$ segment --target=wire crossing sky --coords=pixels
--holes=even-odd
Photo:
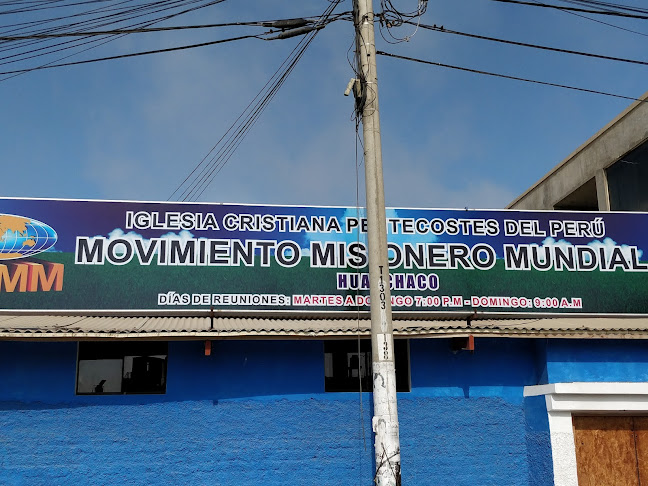
[[[178,199],[241,203],[356,205],[354,100],[342,94],[352,76],[354,42],[350,0],[341,1],[304,50],[300,49],[305,37],[263,41],[282,31],[275,20],[304,18],[310,26],[333,6],[328,0],[281,1],[169,0],[154,1],[0,0],[0,100],[4,122],[0,137],[4,196],[157,200]],[[389,206],[501,208],[577,148],[632,102],[593,92],[637,98],[647,91],[644,38],[648,33],[648,10],[642,2],[486,0],[443,1],[375,0],[379,50],[403,58],[465,68],[460,70],[379,56],[378,67],[386,199]],[[231,141],[222,153],[210,151],[221,138]],[[542,81],[549,87],[511,78]],[[495,73],[509,79],[476,73]]]

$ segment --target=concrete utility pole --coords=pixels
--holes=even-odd
[[[358,62],[359,90],[356,94],[358,109],[362,109],[368,236],[372,349],[373,391],[374,414],[372,428],[375,434],[374,448],[376,465],[375,483],[379,486],[399,486],[401,482],[401,465],[396,390],[393,333],[386,231],[386,221],[380,131],[374,26],[374,16],[372,0],[354,0],[354,19]]]

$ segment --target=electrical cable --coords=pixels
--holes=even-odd
[[[265,91],[270,86],[265,98],[260,101],[247,115],[245,119],[239,125],[236,133],[226,141],[195,178],[194,182],[188,186],[180,196],[185,200],[199,197],[209,185],[213,179],[220,171],[240,144],[250,128],[256,121],[285,79],[297,62],[293,60],[292,68],[289,62],[296,52],[298,56],[297,61],[303,54],[303,45],[308,37],[304,37],[293,50],[289,56],[281,65],[248,106],[216,144],[192,172],[190,176],[194,174],[221,142]],[[273,80],[280,74],[282,69],[288,62],[288,67],[273,85]],[[183,183],[187,182],[188,176]],[[179,190],[180,185],[174,194]]]
[[[36,34],[20,36],[4,36],[0,35],[0,41],[8,41],[28,39],[38,39],[51,38],[72,37],[106,35],[132,34],[137,33],[146,33],[170,31],[189,30],[206,29],[222,27],[241,26],[251,26],[270,27],[272,23],[278,22],[278,20],[272,21],[259,21],[237,22],[214,24],[192,25],[148,28],[118,29],[102,31],[72,32],[68,32],[57,34]],[[299,20],[297,19],[281,19],[281,21],[290,20]]]
[[[48,24],[60,20],[64,20],[72,16],[65,16],[67,17],[51,18],[43,20],[15,23],[2,26],[5,30],[0,31],[5,34],[17,33],[16,32],[25,34],[32,33],[50,33],[62,30],[66,28],[71,28],[75,24],[52,27],[42,30],[28,30],[31,28],[40,25]],[[100,8],[81,13],[73,16],[86,15],[106,10]],[[129,3],[134,0],[124,0],[116,5],[119,5]],[[15,27],[12,29],[8,29],[11,27]]]
[[[576,4],[577,5],[596,6],[603,9],[615,9],[625,11],[635,12],[648,13],[648,8],[641,8],[623,4],[617,3],[605,2],[598,0],[560,0],[566,3]]]
[[[394,6],[391,0],[380,0],[381,12],[374,15],[379,21],[379,30],[382,38],[387,42],[391,44],[395,44],[403,42],[407,42],[418,32],[418,26],[412,34],[402,37],[398,37],[393,34],[391,30],[394,27],[399,27],[407,20],[419,19],[427,12],[428,0],[418,0],[416,10],[411,12],[401,12]],[[391,40],[383,33],[385,29]]]
[[[177,188],[172,193],[169,200],[177,194],[182,201],[196,201],[212,183],[214,179],[228,162],[234,153],[291,73],[310,45],[321,28],[319,28],[337,19],[332,15],[335,8],[340,4],[341,0],[333,0],[314,25],[314,29],[303,37],[269,80],[257,94],[226,132]]]
[[[598,10],[570,7],[526,1],[518,0],[491,0],[493,1],[503,3],[507,3],[531,6],[554,9],[563,11],[587,13],[601,15],[615,16],[628,18],[643,19],[648,19],[648,15],[633,14],[609,10]]]
[[[542,45],[526,43],[473,34],[446,29],[442,26],[419,24],[419,27],[424,29],[478,39],[485,40],[512,45],[527,47],[555,52],[563,53],[601,59],[642,65],[648,65],[648,61],[644,61],[597,54],[579,51],[551,47]],[[407,21],[404,23],[413,23]]]
[[[194,189],[190,190],[182,201],[190,200],[195,201],[201,197],[204,192],[218,174],[227,163],[233,154],[238,148],[249,131],[269,104],[303,55],[305,47],[299,50],[296,58],[292,60],[285,72],[281,75],[260,104],[255,107],[251,114],[239,128],[235,136],[226,143],[224,150],[221,150],[219,156],[214,158],[209,170],[205,172],[204,176],[200,178]],[[306,47],[311,43],[309,42]]]
[[[359,411],[362,437],[365,453],[367,450],[367,445],[364,421],[362,378],[360,372],[361,342],[360,314],[359,295],[359,286],[355,289],[356,309],[357,345],[358,358],[359,396]],[[358,156],[358,144],[363,145],[360,139],[359,128],[360,122],[358,118],[355,121],[355,164],[356,186],[356,216],[360,222],[361,217],[360,206],[360,192],[359,183],[360,179],[359,174],[360,160]],[[360,225],[357,229],[358,233],[357,242],[360,245],[361,237]],[[360,279],[360,269],[356,267],[356,274]],[[363,155],[362,159],[364,159],[364,146],[363,149]]]
[[[251,108],[254,103],[262,95],[265,90],[272,82],[284,66],[289,61],[291,57],[301,46],[301,41],[293,50],[289,56],[280,66],[262,88],[221,138],[201,161],[191,172],[172,194],[169,201],[181,188],[196,172],[236,125]],[[223,155],[223,147],[222,147],[211,160],[200,172],[197,176],[197,178],[203,180],[208,172],[212,162],[216,159],[220,159]],[[188,197],[191,192],[191,188],[187,187],[180,197]],[[225,153],[229,153],[231,147],[231,143],[226,143]],[[247,128],[248,123],[244,121],[242,125]]]
[[[366,100],[366,94],[363,88],[362,93],[363,98],[359,100],[354,86],[353,92],[355,104],[354,108],[355,142],[355,165],[356,187],[356,216],[359,221],[361,217],[360,206],[360,183],[359,170],[360,166],[364,160],[364,147],[360,136],[359,129],[361,121],[362,107]],[[358,365],[358,373],[359,417],[364,449],[366,453],[367,447],[364,417],[362,376],[360,371],[361,353],[361,332],[360,323],[359,286],[355,288],[356,310],[357,343]],[[350,63],[356,77],[354,83],[357,83],[359,79],[364,79],[364,74],[355,67],[359,65],[357,62],[358,48],[354,51],[356,63]],[[361,38],[359,19],[355,18],[354,23],[356,34],[355,38]],[[359,226],[357,229],[358,233],[357,240],[359,246],[362,234]],[[359,144],[362,148],[362,158],[358,158],[358,148]],[[356,274],[359,279],[360,269],[356,267]],[[349,54],[347,51],[347,60],[349,60]]]
[[[17,75],[21,74],[35,70],[42,69],[50,67],[59,67],[65,65],[71,65],[74,63],[68,63],[57,65],[53,65],[57,60],[50,62],[43,65],[31,68],[27,68],[22,70],[15,70],[16,74]],[[40,55],[49,54],[70,48],[75,47],[79,47],[85,44],[93,43],[97,43],[103,39],[90,39],[76,44],[73,46],[71,46],[46,53],[43,53]],[[151,25],[174,16],[181,14],[185,12],[181,12],[166,16],[162,19],[156,19],[147,21],[143,23],[135,24],[138,25]],[[6,59],[9,59],[16,56],[14,55],[10,55],[0,59],[4,59],[5,61],[0,63],[0,65],[5,64],[16,62],[24,60],[35,57],[38,57],[38,55],[30,56],[19,59],[14,59],[10,61],[6,61]],[[112,38],[97,45],[102,45],[106,43],[116,39],[117,38]],[[210,2],[210,4],[219,3],[224,0],[217,0],[214,2]],[[64,59],[72,56],[67,56],[62,59]],[[123,37],[123,35],[119,35],[119,37]],[[71,55],[78,54],[75,53]]]
[[[355,100],[355,116],[356,120],[361,120],[364,109],[367,103],[367,95],[369,91],[373,91],[372,86],[368,83],[363,69],[355,67],[358,66],[362,66],[363,62],[360,58],[360,46],[357,44],[366,44],[368,40],[363,37],[363,33],[361,27],[361,23],[367,19],[357,17],[358,10],[357,7],[354,11],[353,21],[355,32],[354,41],[356,44],[356,49],[353,50],[354,54],[354,61],[350,63],[357,79],[357,85],[359,92],[354,96]]]
[[[41,34],[41,36],[50,37],[62,37],[67,35],[88,37],[94,35],[101,36],[114,35],[118,34],[122,36],[126,34],[176,30],[180,30],[244,25],[245,26],[276,26],[280,27],[289,26],[298,20],[308,24],[309,20],[303,19],[281,19],[277,20],[267,20],[248,22],[232,22],[224,24],[210,24],[187,26],[174,26],[168,27],[123,29],[110,31],[88,32],[56,34]],[[14,75],[0,80],[1,81],[34,70],[73,65],[112,59],[118,59],[122,57],[132,57],[138,55],[142,55],[161,52],[168,52],[168,50],[159,50],[120,56],[114,56],[73,63],[54,64],[56,61],[48,63],[38,67],[21,70],[7,71],[7,74],[12,73]],[[0,59],[5,61],[0,63],[0,65],[21,61],[38,56],[23,57],[19,59],[6,60],[18,56],[15,54]],[[329,21],[330,22],[344,18],[350,12],[343,12],[332,17]],[[210,44],[197,44],[199,45],[186,46],[179,48],[168,49],[170,50],[177,50],[198,47]],[[69,47],[75,47],[92,42],[96,42],[96,38],[88,41]],[[57,49],[43,54],[50,54],[65,49]],[[224,0],[218,0],[218,2],[210,2],[210,4],[217,3]],[[51,46],[40,49],[51,49]],[[151,25],[150,21],[145,25]],[[66,56],[64,59],[71,56]]]
[[[0,78],[0,82],[6,81],[13,78],[26,74],[33,71],[37,69],[43,69],[59,61],[67,59],[101,46],[125,36],[117,36],[115,37],[111,37],[102,41],[104,42],[96,42],[92,45],[84,49],[80,50],[44,64],[35,68],[29,68],[22,72],[18,72],[15,74]]]
[[[63,32],[76,33],[81,33],[94,28],[106,27],[138,18],[147,15],[157,14],[168,10],[186,6],[197,3],[201,3],[203,0],[169,0],[161,2],[155,2],[127,10],[123,10],[116,14],[106,15],[70,24],[54,26],[43,30],[14,29],[10,31],[4,31],[3,34],[6,34],[18,32],[24,34],[50,34]],[[143,21],[127,26],[129,28],[147,26],[208,6],[218,3],[224,0],[216,0],[166,15],[147,19]],[[83,15],[100,11],[103,9],[96,9],[89,12],[83,13]],[[57,19],[48,19],[48,22],[64,19],[64,17]],[[12,42],[11,46],[16,46]],[[129,1],[121,3],[128,3]]]
[[[4,81],[37,69],[41,69],[54,64],[59,61],[69,58],[113,41],[123,37],[128,34],[120,34],[122,35],[112,36],[107,39],[103,37],[93,38],[89,40],[85,40],[74,47],[79,47],[88,44],[95,44],[81,50],[41,65],[0,79],[0,82]],[[129,26],[130,28],[137,27],[148,27],[157,23],[191,12],[223,2],[224,0],[212,0],[205,3],[173,13],[160,17],[133,24]],[[182,4],[186,6],[202,1],[200,0],[195,0],[188,2],[183,0]],[[131,0],[127,0],[126,3]]]
[[[561,10],[559,7],[559,10],[565,13],[585,19],[594,22],[611,27],[615,29],[643,36],[648,38],[648,34],[631,29],[623,27],[597,19],[592,18],[582,14],[572,11],[567,10],[563,8]],[[531,6],[546,7],[550,7],[550,5],[544,3],[538,0],[532,0],[535,2],[530,4]],[[500,0],[493,0],[498,1]]]
[[[581,18],[594,22],[611,27],[615,29],[643,36],[648,38],[648,34],[630,29],[596,19],[592,18],[573,12],[568,11],[564,11],[565,13],[580,17]]]
[[[200,197],[229,160],[244,138],[266,108],[269,103],[274,97],[305,52],[307,48],[312,42],[318,31],[314,30],[311,35],[304,37],[296,49],[296,53],[290,62],[287,67],[271,88],[261,103],[256,106],[251,115],[245,122],[234,137],[226,145],[225,150],[221,150],[220,156],[214,158],[210,169],[198,182],[193,190],[186,195],[184,200],[190,197],[195,201]],[[320,21],[323,25],[334,9],[341,2],[338,0],[329,7]]]
[[[38,70],[70,66],[90,63],[134,57],[146,55],[170,52],[189,49],[224,43],[252,38],[259,38],[259,35],[248,35],[237,37],[206,42],[202,43],[148,51],[111,56],[100,58],[57,64],[43,66],[22,70],[0,72],[0,75],[4,75],[22,73]]]
[[[647,100],[606,92],[561,84],[541,81],[525,78],[507,75],[469,68],[452,65],[436,62],[423,60],[389,53],[382,51],[377,51],[377,55],[381,55],[394,58],[425,64],[484,75],[513,80],[521,81],[530,83],[556,87],[595,94],[618,98],[635,101],[648,102]]]
[[[17,55],[22,55],[24,60],[46,54],[50,54],[56,52],[92,42],[96,42],[96,40],[91,40],[84,42],[82,38],[80,41],[73,40],[51,45],[46,47],[23,52]],[[148,26],[200,8],[222,2],[223,0],[214,0],[205,5],[201,5],[175,13],[133,24],[128,27],[135,27]],[[56,47],[76,42],[77,45],[55,50],[47,53],[43,53],[33,56],[24,57],[28,54],[40,51],[44,49],[52,49]],[[174,8],[179,5],[173,5],[158,9],[152,13],[159,13]],[[132,16],[127,19],[121,19],[120,22],[127,20],[131,20],[135,18],[150,14],[152,12],[146,12]],[[41,32],[41,34],[46,33],[50,33],[59,31],[65,27],[61,26]],[[175,0],[172,4],[187,5],[185,0]],[[108,26],[113,21],[97,25],[99,26]],[[195,3],[200,0],[194,0],[189,3]],[[86,25],[86,29],[93,27],[89,25]],[[82,29],[75,32],[83,32],[85,29]],[[6,56],[4,59],[17,56]],[[95,28],[97,20],[93,20]],[[40,42],[36,39],[35,43]],[[13,48],[10,45],[9,49]]]
[[[31,26],[46,24],[63,21],[96,14],[107,14],[93,19],[84,20],[61,26],[71,28],[77,25],[92,21],[100,21],[108,18],[119,19],[119,16],[123,16],[143,11],[160,9],[162,7],[174,5],[180,7],[200,2],[197,0],[169,0],[151,1],[147,3],[138,4],[122,7],[119,6],[130,4],[139,0],[122,0],[116,3],[112,2],[108,5],[82,11],[75,11],[66,15],[56,17],[52,17],[2,26],[4,28],[8,27]]]
[[[4,15],[11,14],[31,12],[51,9],[62,8],[67,8],[75,6],[91,4],[92,3],[105,3],[107,0],[91,0],[85,1],[66,4],[62,4],[55,0],[56,1],[42,2],[36,6],[0,11],[0,15]],[[58,3],[58,5],[48,5],[46,4]],[[31,2],[25,2],[28,3],[33,3]],[[42,6],[45,4],[46,6]]]
[[[280,66],[238,117],[216,143],[200,162],[174,191],[169,198],[169,200],[179,191],[200,168],[232,130],[236,127],[239,122],[247,113],[267,88],[271,84],[282,68],[288,61],[291,57],[298,49],[302,42],[295,47],[289,56]],[[205,173],[209,170],[211,163],[215,158],[219,157],[222,151],[222,147],[205,167],[200,171],[196,177],[202,179]],[[181,198],[187,197],[191,190],[191,185],[180,194]]]
[[[6,34],[14,32],[33,33],[43,33],[60,31],[84,27],[93,27],[112,25],[130,20],[134,18],[140,17],[144,14],[152,14],[162,12],[171,8],[178,8],[201,2],[203,0],[162,0],[164,1],[153,2],[132,7],[132,6],[117,8],[113,4],[109,7],[102,7],[59,17],[49,18],[36,21],[24,22],[2,26],[2,28],[17,27],[14,29],[2,31]],[[96,16],[92,18],[54,26],[43,30],[26,30],[41,25],[49,24],[75,18],[88,16],[100,13],[103,14],[109,12],[116,12],[106,15]],[[130,3],[135,0],[124,0],[116,5],[124,5]],[[150,21],[157,21],[163,19],[163,17],[150,19]],[[188,12],[182,11],[171,16]],[[203,6],[209,6],[209,3]]]

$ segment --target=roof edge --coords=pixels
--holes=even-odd
[[[524,199],[530,193],[543,183],[570,161],[618,123],[636,109],[644,104],[648,99],[648,92],[646,92],[598,131],[588,139],[564,159],[533,184],[525,191],[507,205],[505,209],[510,209]]]

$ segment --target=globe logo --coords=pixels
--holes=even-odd
[[[53,228],[41,222],[28,218],[20,216],[5,214],[0,214],[0,261],[22,258],[30,256],[46,251],[54,246],[57,240],[57,235]]]

